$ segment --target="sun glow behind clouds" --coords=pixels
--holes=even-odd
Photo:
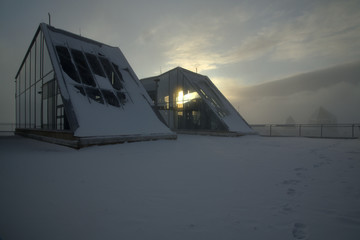
[[[266,11],[259,15],[252,11],[235,10],[224,8],[219,12],[203,13],[198,16],[183,18],[177,22],[171,21],[166,24],[167,28],[163,27],[156,28],[160,31],[171,31],[164,35],[160,42],[164,50],[163,54],[165,63],[161,65],[168,69],[179,66],[195,71],[201,72],[216,69],[230,65],[239,65],[239,69],[246,71],[248,77],[260,77],[264,80],[246,79],[247,82],[253,81],[257,82],[275,79],[272,72],[276,72],[276,77],[284,77],[290,74],[286,69],[278,68],[282,63],[287,64],[291,61],[300,66],[296,73],[303,72],[305,68],[300,67],[304,65],[312,66],[311,70],[323,68],[330,62],[334,65],[339,63],[343,58],[348,57],[352,60],[359,56],[360,42],[355,40],[360,37],[360,12],[353,10],[358,8],[356,1],[330,1],[326,4],[314,3],[313,8],[307,8],[292,15],[286,8],[281,10],[283,14],[270,14],[269,10],[272,6]],[[268,66],[274,66],[275,70],[266,71],[259,69],[260,75],[256,73],[249,73],[250,69],[244,69],[241,65],[257,61]],[[236,79],[237,73],[232,73],[238,83],[241,83],[241,79]],[[259,29],[258,21],[265,21]],[[241,20],[237,16],[245,16]],[[171,24],[172,30],[167,30]],[[222,19],[218,17],[222,14]],[[276,8],[272,10],[280,10]]]

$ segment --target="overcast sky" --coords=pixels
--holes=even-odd
[[[53,26],[114,46],[120,47],[139,78],[153,76],[179,66],[207,75],[227,95],[226,89],[230,86],[242,87],[257,84],[360,60],[360,0],[354,0],[286,0],[254,0],[250,1],[234,0],[206,0],[201,1],[191,0],[134,0],[128,1],[114,0],[92,1],[58,0],[34,1],[0,0],[0,35],[1,109],[0,122],[13,120],[14,110],[14,78],[31,40],[40,22],[48,22],[48,11],[51,15],[51,22]]]

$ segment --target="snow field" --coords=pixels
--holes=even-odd
[[[177,140],[166,140],[91,147],[77,150],[18,137],[0,137],[0,236],[1,240],[14,239],[347,239],[360,239],[360,140],[292,138],[269,138],[256,136],[234,137],[218,137],[179,135]]]

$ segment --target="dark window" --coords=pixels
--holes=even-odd
[[[91,72],[83,54],[81,51],[73,49],[71,49],[71,52],[79,73],[84,84],[91,86],[96,86],[96,84],[94,80]]]
[[[125,104],[127,100],[125,93],[119,91],[116,93],[119,100],[121,104]]]
[[[106,77],[97,58],[95,55],[88,53],[85,54],[88,61],[91,67],[91,68],[95,74],[103,77],[106,78]]]
[[[110,63],[106,58],[102,57],[100,57],[100,59],[101,63],[110,82],[114,89],[118,90],[122,89],[122,85],[120,82],[120,80],[113,70],[113,69]]]
[[[80,83],[80,80],[77,74],[75,67],[72,62],[70,54],[67,48],[62,46],[56,46],[56,50],[60,60],[60,63],[64,72],[73,80],[79,83]]]
[[[83,88],[80,86],[75,86],[75,87],[78,91],[77,92],[84,96],[85,96],[85,92]]]
[[[151,91],[150,89],[149,91],[147,91],[148,94],[151,99],[152,99],[153,103],[155,103],[156,96],[157,92],[156,90]]]
[[[55,96],[55,80],[52,80],[48,82],[44,84],[43,85],[43,95],[42,93],[43,99],[47,99]]]
[[[86,88],[86,92],[89,98],[90,98],[99,103],[104,103],[103,99],[99,90],[94,88]]]
[[[119,65],[117,65],[113,63],[112,62],[113,67],[118,75],[120,79],[120,81],[124,82],[123,81],[123,78],[118,66]]]
[[[114,106],[119,107],[120,105],[116,97],[113,93],[114,92],[112,92],[108,90],[102,90],[102,92],[107,103],[110,105]]]

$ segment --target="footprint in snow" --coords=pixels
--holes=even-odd
[[[297,167],[299,168],[294,168],[294,171],[299,172],[303,172],[309,170],[307,168]]]
[[[287,195],[292,196],[294,196],[296,194],[296,190],[292,188],[289,188],[287,191]]]
[[[289,180],[284,180],[283,183],[285,185],[296,185],[301,182],[299,180],[291,179]]]
[[[281,213],[285,214],[289,214],[293,212],[293,209],[291,205],[287,204],[286,203],[283,207],[282,205]]]
[[[294,171],[295,171],[297,176],[300,177],[302,177],[304,172],[308,170],[307,168],[295,168]]]
[[[292,231],[292,234],[295,239],[306,239],[308,234],[307,233],[307,226],[305,224],[301,223],[295,223]]]

